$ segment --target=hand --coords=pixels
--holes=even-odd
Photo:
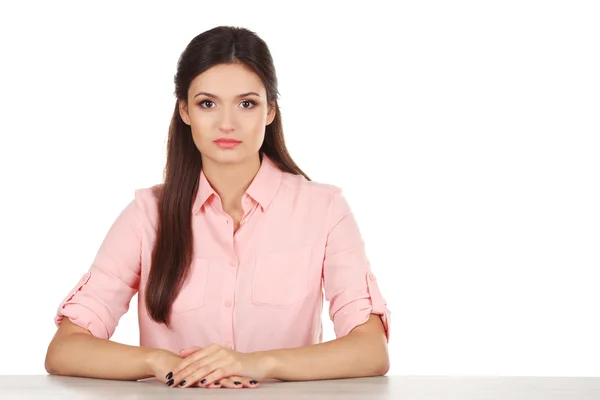
[[[181,387],[197,386],[204,387],[220,387],[220,380],[225,378],[243,376],[251,379],[254,381],[264,380],[267,376],[267,367],[265,363],[257,353],[241,353],[221,346],[213,343],[211,346],[196,351],[184,359],[172,370],[174,383],[173,386],[179,385],[181,381],[186,381]],[[253,385],[248,382],[250,388],[258,385]],[[212,385],[218,381],[219,385]]]
[[[173,378],[169,374],[173,369],[183,361],[183,358],[170,351],[162,349],[155,349],[155,351],[149,356],[148,363],[150,370],[157,379],[166,384]]]
[[[212,384],[210,387],[219,388],[219,387],[226,388],[232,388],[236,389],[245,388],[255,388],[261,385],[259,382],[250,378],[237,376],[228,376],[230,377],[219,379],[219,385]],[[203,349],[197,346],[193,346],[186,349],[181,350],[180,355],[181,357],[185,358]]]

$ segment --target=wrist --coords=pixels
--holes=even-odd
[[[255,352],[254,355],[262,369],[263,375],[264,376],[262,380],[271,379],[277,379],[277,360],[273,351],[261,351],[259,352]]]
[[[153,348],[143,348],[143,353],[142,358],[144,366],[144,370],[147,375],[151,377],[155,376],[155,366],[157,365],[157,361],[160,357],[164,351],[163,349]]]

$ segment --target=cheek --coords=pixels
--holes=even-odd
[[[203,115],[199,113],[191,113],[190,118],[191,126],[197,130],[207,127],[214,123],[215,119],[213,115],[209,114],[208,113]]]
[[[262,144],[263,140],[264,140],[265,132],[266,127],[265,127],[264,123],[261,122],[257,123],[252,126],[251,135],[253,139],[256,143]]]
[[[253,115],[247,119],[245,125],[249,128],[251,127],[253,132],[259,132],[265,129],[267,117],[263,114],[265,113],[258,113],[254,115]]]
[[[215,131],[214,127],[215,123],[214,118],[211,118],[211,116],[201,116],[195,115],[191,117],[191,128],[193,137],[195,141],[201,140],[202,141],[207,140],[210,135],[210,132]]]

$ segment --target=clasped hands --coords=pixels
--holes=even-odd
[[[260,381],[267,378],[267,366],[265,360],[256,353],[243,353],[215,344],[205,348],[192,347],[182,350],[178,356],[171,352],[162,352],[160,356],[153,358],[152,368],[154,375],[168,386],[182,388],[193,387],[216,388],[255,388],[260,385]]]

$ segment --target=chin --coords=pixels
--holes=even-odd
[[[230,149],[228,150],[222,150],[208,153],[204,153],[205,157],[209,159],[213,162],[223,164],[231,164],[238,163],[244,161],[246,158],[246,154],[236,149]]]

